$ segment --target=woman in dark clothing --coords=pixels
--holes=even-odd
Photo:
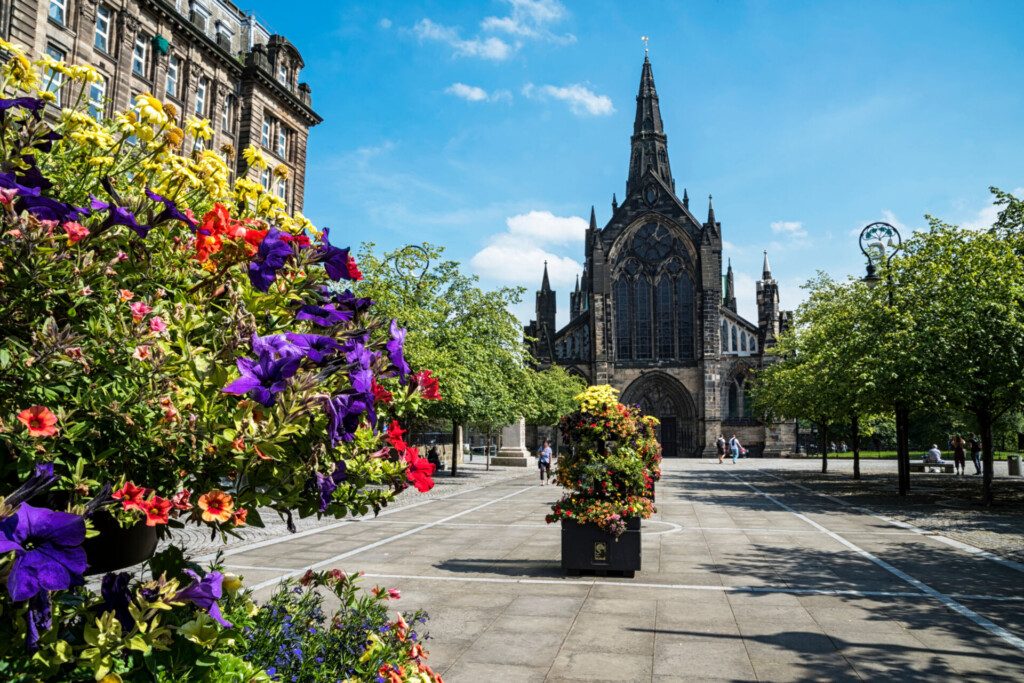
[[[951,444],[953,449],[954,461],[955,469],[957,474],[964,475],[965,473],[965,448],[966,442],[959,434],[955,434],[951,440]]]

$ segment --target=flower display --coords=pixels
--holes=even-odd
[[[35,507],[23,502],[12,515],[0,522],[0,553],[14,552],[14,560],[6,581],[9,595],[13,601],[29,600],[42,592],[64,590],[81,583],[87,566],[85,552],[81,546],[85,538],[85,524],[82,516]]]
[[[655,482],[660,478],[661,449],[654,432],[657,419],[643,415],[638,408],[626,406],[618,402],[616,390],[607,385],[591,386],[575,397],[580,409],[562,417],[559,426],[566,444],[572,446],[571,452],[560,457],[556,474],[558,483],[571,491],[552,506],[552,512],[546,516],[547,523],[570,519],[582,524],[593,524],[617,537],[625,532],[628,517],[649,518],[655,511],[652,499]]]
[[[234,511],[234,501],[230,495],[220,490],[212,490],[201,495],[198,500],[198,506],[201,511],[201,515],[204,521],[211,522],[225,522],[232,518]]]

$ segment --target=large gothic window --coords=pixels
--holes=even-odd
[[[737,329],[735,326],[731,326],[731,347],[730,347],[733,352],[737,352],[739,348],[737,341]]]
[[[635,357],[640,360],[648,360],[652,358],[652,335],[651,284],[644,278],[639,278],[634,285],[636,294],[635,301]]]
[[[678,333],[679,337],[678,348],[678,358],[686,360],[694,358],[694,316],[695,300],[693,283],[687,272],[683,272],[676,282],[677,298]]]
[[[632,358],[631,329],[631,320],[630,283],[624,278],[616,281],[614,286],[615,309],[616,351],[618,360],[627,360]]]
[[[728,324],[724,319],[721,324],[721,352],[728,352]]]
[[[664,275],[659,281],[656,290],[656,315],[658,358],[663,359],[670,359],[674,357],[674,323],[672,279]]]
[[[741,391],[740,386],[736,380],[730,383],[728,391],[728,396],[727,417],[734,420],[740,416],[740,401]]]

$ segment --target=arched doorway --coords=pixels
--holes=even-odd
[[[662,446],[664,457],[685,457],[698,455],[699,447],[696,411],[691,396],[684,386],[672,377],[663,373],[646,373],[628,386],[622,395],[622,402],[628,405],[638,405],[644,414],[656,417],[661,423],[657,430],[658,438]]]

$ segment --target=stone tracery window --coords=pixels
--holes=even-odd
[[[630,316],[631,308],[630,283],[625,279],[621,278],[614,283],[615,304],[614,308],[615,320],[615,333],[617,357],[620,361],[632,358],[631,329],[631,321]]]
[[[656,290],[655,309],[657,332],[657,355],[659,359],[671,359],[675,356],[673,306],[673,284],[671,278],[663,275],[658,282]]]
[[[642,277],[634,283],[635,291],[634,325],[635,331],[635,358],[639,360],[648,360],[652,358],[652,305],[651,296],[652,290],[650,282]]]

